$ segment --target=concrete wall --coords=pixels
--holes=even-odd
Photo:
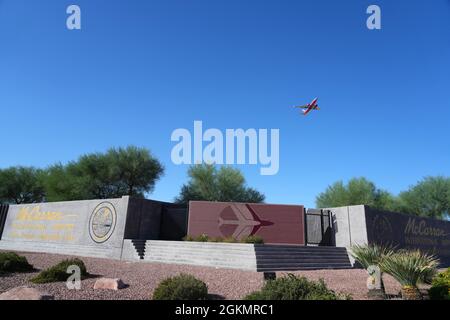
[[[335,231],[335,237],[334,242],[337,247],[345,247],[348,251],[352,245],[358,244],[359,245],[363,245],[368,243],[367,228],[366,226],[365,205],[358,205],[356,206],[351,206],[332,208],[326,208],[331,211],[333,216],[333,227]],[[354,263],[354,259],[349,255],[352,264]]]
[[[0,241],[2,238],[2,236],[4,228],[6,222],[7,214],[9,209],[9,205],[1,205],[0,203]]]
[[[192,236],[198,236],[202,234],[206,234],[211,237],[231,237],[239,239],[254,235],[263,238],[265,243],[270,244],[290,244],[305,245],[304,226],[304,207],[292,205],[276,205],[252,203],[218,202],[196,201],[191,201],[189,204],[188,234]]]
[[[188,215],[188,211],[187,207],[178,205],[172,205],[168,206],[164,206],[162,212],[161,219],[160,240],[164,240],[179,241],[187,235]]]
[[[393,212],[378,210],[368,207],[365,208],[368,239],[369,244],[375,244],[387,246],[394,246],[399,249],[416,249],[437,255],[441,261],[442,267],[450,266],[450,222],[441,220]]]
[[[187,206],[144,199],[133,199],[131,198],[129,202],[127,221],[125,231],[125,239],[144,240],[181,240],[187,233]]]
[[[333,216],[333,226],[335,230],[335,243],[337,247],[344,247],[348,248],[355,244],[363,245],[368,243],[366,226],[365,211],[365,205],[359,205],[355,206],[351,206],[334,208],[326,208],[331,211]]]
[[[0,250],[10,250],[70,254],[84,256],[96,256],[121,259],[122,250],[129,197],[119,199],[61,202],[24,205],[10,205],[0,246]]]
[[[143,199],[130,199],[129,203],[127,220],[125,232],[125,239],[139,239],[146,240],[157,239],[159,238],[161,218],[162,205],[160,202]]]

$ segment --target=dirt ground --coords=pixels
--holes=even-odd
[[[65,283],[33,284],[28,280],[33,277],[41,270],[50,267],[69,256],[38,253],[19,253],[25,256],[28,260],[37,270],[36,272],[22,274],[18,273],[0,276],[0,293],[4,292],[15,287],[25,285],[38,288],[40,290],[55,296],[55,299],[82,300],[98,299],[103,300],[133,300],[150,299],[153,291],[162,279],[182,273],[191,274],[205,282],[213,298],[220,299],[241,299],[253,291],[260,289],[263,284],[263,274],[255,272],[226,269],[180,265],[137,262],[128,262],[113,260],[83,257],[82,259],[92,277],[82,281],[81,290],[68,290]],[[312,280],[324,279],[329,288],[337,292],[351,295],[353,299],[367,299],[366,295],[367,291],[366,286],[367,273],[359,268],[350,270],[328,270],[298,271],[292,273],[304,276]],[[99,290],[93,289],[97,277],[120,278],[129,286],[119,291]],[[396,281],[389,276],[385,276],[384,280],[387,294],[397,295],[401,289]],[[286,272],[278,272],[277,277],[282,276]]]

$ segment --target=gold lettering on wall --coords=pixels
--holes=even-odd
[[[30,241],[59,242],[70,242],[75,241],[75,234],[76,224],[73,223],[73,219],[79,216],[75,214],[67,214],[57,211],[43,211],[39,205],[36,206],[24,207],[20,209],[11,225],[12,232],[8,236],[15,239],[21,239]]]

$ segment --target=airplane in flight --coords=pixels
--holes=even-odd
[[[310,112],[313,110],[320,110],[320,109],[317,103],[318,99],[319,98],[315,98],[312,102],[306,105],[300,106],[295,106],[295,108],[299,108],[303,109],[302,111],[305,116]]]
[[[253,209],[249,204],[239,204],[235,203],[237,204],[232,204],[224,209],[221,213],[219,217],[219,228],[224,236],[231,236],[234,238],[238,239],[243,237],[255,235],[261,227],[269,226],[274,224],[273,222],[261,220]]]

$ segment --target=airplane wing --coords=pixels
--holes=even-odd
[[[236,209],[235,211],[237,214],[238,212],[237,217],[239,220],[240,221],[254,221],[254,217],[245,204],[233,204],[234,208]]]
[[[236,229],[233,234],[234,239],[235,238],[239,238],[242,234],[244,238],[245,237],[251,235],[253,228],[253,226],[244,225],[240,224],[242,225],[238,225]]]
[[[303,110],[303,114],[306,116],[311,110],[319,110],[317,102],[318,100],[318,98],[316,98],[307,106],[309,107],[305,110]]]
[[[294,108],[297,108],[306,109],[310,107],[307,105],[303,105],[305,106],[294,106]]]
[[[314,109],[314,105],[310,105],[306,110],[303,110],[303,115],[304,115],[306,116],[310,111]]]

